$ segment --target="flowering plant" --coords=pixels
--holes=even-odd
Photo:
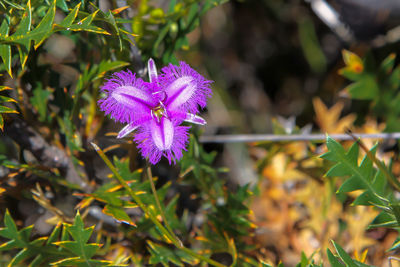
[[[206,124],[205,120],[197,115],[199,111],[199,106],[203,109],[212,93],[210,86],[211,81],[206,79],[184,62],[180,62],[179,66],[169,65],[161,69],[160,75],[158,75],[154,61],[149,58],[148,65],[149,82],[144,81],[128,70],[114,73],[101,88],[102,92],[106,93],[106,97],[98,101],[100,109],[116,121],[127,124],[118,134],[119,139],[136,130],[134,139],[144,158],[148,158],[153,165],[159,162],[162,156],[166,157],[170,164],[182,158],[182,150],[186,150],[186,146],[188,142],[188,126],[181,126],[184,121],[202,125]]]

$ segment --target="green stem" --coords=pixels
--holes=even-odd
[[[120,183],[128,192],[129,194],[138,205],[143,211],[153,222],[161,232],[163,234],[164,238],[166,238],[168,243],[173,243],[175,244],[173,245],[178,245],[173,242],[175,241],[173,237],[170,234],[162,225],[158,220],[153,214],[141,200],[131,188],[118,172],[114,166],[104,153],[96,144],[92,143],[91,143],[93,147],[109,168]]]
[[[123,187],[127,190],[129,194],[132,198],[149,218],[150,218],[160,231],[168,243],[172,243],[176,247],[196,258],[200,260],[208,263],[217,267],[228,267],[224,265],[204,256],[193,251],[188,248],[184,247],[182,243],[176,239],[171,234],[159,221],[140,199],[118,172],[114,166],[104,153],[96,144],[92,142],[91,144],[99,155],[103,160]]]
[[[151,186],[152,192],[154,196],[159,212],[166,227],[175,240],[175,241],[179,243],[181,247],[183,247],[183,243],[181,241],[175,234],[169,224],[167,220],[163,209],[160,203],[158,196],[153,180],[150,163],[147,160],[146,167],[146,173]]]
[[[227,267],[227,266],[213,260],[202,255],[198,254],[195,252],[185,247],[181,247],[183,248],[179,248],[182,250],[194,257],[198,259],[206,262],[213,265],[213,266],[220,267]]]

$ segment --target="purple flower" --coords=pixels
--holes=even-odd
[[[135,141],[143,156],[149,159],[152,164],[156,164],[163,156],[167,158],[170,164],[182,158],[182,150],[186,150],[188,139],[188,131],[189,127],[180,125],[185,121],[202,125],[206,123],[204,119],[196,115],[199,111],[199,106],[204,109],[207,100],[212,94],[210,87],[211,81],[207,80],[184,62],[180,62],[179,66],[169,65],[162,69],[159,76],[154,62],[151,58],[148,62],[149,83],[144,81],[130,72],[121,71],[113,74],[100,89],[107,95],[98,102],[100,109],[116,121],[127,124],[119,133],[117,138],[122,138],[136,129]]]

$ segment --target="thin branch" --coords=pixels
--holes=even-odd
[[[240,135],[225,135],[205,136],[201,136],[199,140],[200,143],[240,143],[263,142],[280,142],[303,141],[322,141],[326,139],[327,134],[297,134],[285,135],[263,134],[246,134]],[[376,133],[372,134],[360,133],[359,134],[355,133],[353,135],[358,138],[367,139],[400,139],[400,132],[396,132],[394,133]],[[347,134],[329,134],[329,136],[336,140],[351,140],[354,138]]]

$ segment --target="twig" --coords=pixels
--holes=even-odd
[[[202,136],[198,139],[200,143],[240,143],[263,142],[280,142],[303,141],[322,141],[326,139],[327,134],[297,134],[285,135],[263,134],[246,134],[240,135],[224,135],[206,136]],[[400,132],[396,132],[394,133],[376,133],[372,134],[360,133],[359,134],[355,133],[353,135],[358,138],[369,139],[400,139]],[[337,140],[352,140],[353,138],[347,134],[329,134],[329,136]]]

